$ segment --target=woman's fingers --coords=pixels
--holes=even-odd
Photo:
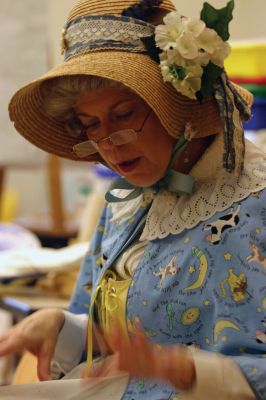
[[[5,334],[0,337],[0,356],[4,356],[10,354],[27,350],[38,357],[38,375],[41,380],[45,380],[49,379],[50,371],[50,365],[54,352],[57,337],[64,323],[64,314],[62,310],[52,309],[46,309],[44,310],[40,310],[26,318],[13,327],[8,330]]]
[[[36,355],[38,360],[37,367],[37,372],[38,376],[41,381],[49,380],[50,378],[51,361],[54,353],[55,346],[55,342],[51,339],[50,341],[44,342],[39,351]]]
[[[112,330],[109,339],[108,337],[109,344],[113,352],[117,352],[119,356],[119,369],[126,371],[133,375],[141,375],[148,376],[152,375],[151,366],[153,355],[152,346],[147,339],[144,331],[139,326],[134,336],[130,339],[126,336],[120,326],[116,325]]]
[[[139,327],[133,337],[129,340],[123,334],[119,327],[115,327],[110,338],[110,347],[117,352],[119,357],[118,364],[120,370],[126,371],[133,376],[140,376],[148,378],[155,378],[170,381],[176,387],[180,389],[186,389],[192,384],[195,378],[195,370],[194,363],[189,351],[184,347],[175,345],[171,346],[162,346],[151,342],[147,337],[143,329]]]
[[[19,351],[24,347],[26,339],[21,332],[14,328],[12,328],[0,337],[0,357],[8,355]]]

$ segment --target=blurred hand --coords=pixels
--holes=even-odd
[[[109,365],[105,368],[102,366],[98,371],[98,376],[101,375],[101,371],[115,373],[115,370],[126,371],[132,376],[136,376],[159,379],[170,382],[177,389],[186,390],[191,388],[196,378],[194,362],[190,352],[185,346],[175,345],[160,345],[151,343],[147,338],[143,330],[139,329],[131,340],[126,339],[118,327],[116,327],[109,340],[109,344],[115,355],[112,363],[108,360]]]
[[[115,376],[121,373],[120,369],[119,368],[119,357],[118,353],[114,353],[116,354],[106,356],[105,358],[101,358],[97,360],[94,361],[91,370],[88,374],[84,376],[87,378],[104,377],[111,376]]]
[[[38,361],[37,372],[40,380],[46,380],[50,379],[50,364],[53,356],[58,335],[63,325],[65,320],[63,311],[59,309],[45,309],[36,312],[28,317],[27,317],[0,336],[0,357],[3,356],[27,350],[36,356]]]

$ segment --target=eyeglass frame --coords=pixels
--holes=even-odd
[[[141,125],[139,129],[134,129],[130,128],[126,129],[122,129],[114,132],[108,136],[104,138],[102,138],[96,141],[94,140],[87,140],[79,143],[73,146],[72,149],[73,153],[75,153],[79,158],[83,158],[97,153],[98,152],[97,147],[99,148],[99,143],[110,141],[113,145],[118,146],[123,144],[130,143],[135,140],[136,140],[138,134],[142,132],[143,128],[149,117],[152,112],[152,109],[150,108]],[[115,137],[113,136],[121,133],[123,137],[123,132],[127,132],[132,133],[137,135],[131,140],[127,141],[123,143],[117,144],[113,142],[112,137]],[[90,144],[95,150],[95,151],[81,155],[81,153],[79,153],[79,155],[77,150],[78,146],[82,146],[86,144],[88,145]],[[82,128],[82,132],[86,131],[86,127]]]

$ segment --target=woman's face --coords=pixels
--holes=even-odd
[[[112,169],[124,177],[130,182],[139,186],[148,186],[154,184],[163,176],[169,162],[175,141],[166,131],[156,115],[140,97],[123,88],[115,87],[110,87],[93,90],[80,95],[77,102],[76,109],[77,114],[81,122],[87,129],[87,133],[88,139],[96,142],[100,139],[106,138],[115,132],[125,129],[132,129],[139,130],[144,123],[142,130],[137,134],[137,138],[132,142],[120,145],[115,145],[109,140],[103,142],[99,144],[98,150],[101,156]]]

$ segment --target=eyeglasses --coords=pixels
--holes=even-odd
[[[109,145],[111,143],[116,146],[126,144],[132,142],[137,139],[138,134],[143,130],[144,126],[150,115],[152,111],[151,108],[142,123],[140,128],[136,130],[134,129],[125,129],[117,131],[113,133],[109,136],[98,140],[88,140],[77,144],[73,146],[73,151],[79,158],[83,158],[93,154],[97,153],[100,147],[104,148],[105,145]]]

